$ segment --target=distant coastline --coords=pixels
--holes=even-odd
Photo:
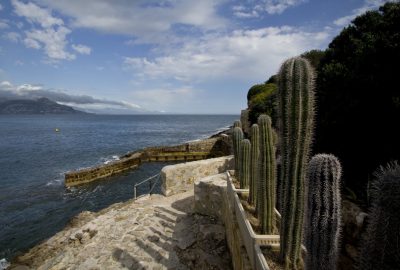
[[[80,111],[68,106],[59,104],[49,99],[45,98],[40,98],[36,100],[23,99],[17,100],[0,100],[0,115],[19,115],[24,114],[22,115],[31,114],[87,114],[86,112]]]

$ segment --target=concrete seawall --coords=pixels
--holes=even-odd
[[[231,154],[231,144],[229,136],[222,134],[212,138],[199,141],[189,142],[184,144],[173,146],[150,147],[121,156],[120,160],[90,168],[69,172],[65,174],[65,186],[69,187],[91,182],[100,179],[104,178],[138,167],[141,163],[146,162],[184,161],[192,161],[223,156]]]

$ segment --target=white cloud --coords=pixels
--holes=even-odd
[[[26,47],[35,49],[39,49],[41,48],[41,44],[40,46],[39,42],[34,39],[29,38],[25,38],[24,41],[23,41]]]
[[[280,14],[283,12],[288,8],[301,4],[307,1],[308,0],[263,0],[264,3],[258,5],[260,9],[264,9],[267,13],[272,14]]]
[[[43,90],[43,86],[39,85],[25,84],[23,84],[19,86],[16,86],[16,91],[20,93],[22,93],[26,91],[34,91]]]
[[[5,89],[9,89],[13,86],[12,85],[9,81],[3,81],[0,83],[0,87]]]
[[[65,50],[66,44],[67,44],[66,37],[71,31],[67,28],[63,26],[60,26],[56,28],[36,29],[26,32],[26,36],[28,40],[32,40],[42,45],[44,49],[46,54],[50,59],[57,60],[70,60],[75,59],[75,55],[70,53]]]
[[[21,35],[19,33],[15,32],[8,32],[3,35],[4,38],[12,42],[15,42],[16,43],[20,41],[21,37]]]
[[[276,74],[280,65],[285,59],[302,53],[311,49],[324,48],[329,40],[330,34],[327,30],[319,32],[309,32],[293,27],[284,26],[282,27],[270,27],[253,30],[237,30],[229,34],[216,36],[208,35],[201,39],[194,39],[181,47],[169,48],[166,54],[151,59],[136,57],[126,57],[124,61],[127,68],[134,71],[135,76],[139,77],[158,79],[174,79],[186,82],[202,82],[217,79],[229,78],[249,80],[263,80],[268,75]]]
[[[72,18],[72,26],[94,29],[103,32],[117,34],[122,34],[136,37],[141,42],[157,42],[167,34],[173,32],[174,27],[183,25],[208,30],[218,29],[226,25],[227,21],[217,14],[217,5],[227,0],[211,0],[193,1],[181,0],[149,1],[145,0],[133,1],[123,1],[89,0],[84,1],[78,0],[61,0],[57,1],[45,0],[38,0],[43,3]]]
[[[0,29],[4,29],[9,28],[8,21],[3,19],[0,19]]]
[[[24,64],[24,62],[20,60],[16,60],[14,63],[14,65],[19,66],[23,66]]]
[[[341,27],[347,26],[353,19],[369,10],[377,9],[380,6],[387,2],[390,2],[390,0],[365,0],[362,6],[359,8],[352,10],[351,14],[346,16],[341,17],[335,20],[334,24]]]
[[[241,18],[249,18],[258,17],[265,13],[271,14],[279,14],[283,13],[287,9],[296,6],[303,3],[307,2],[309,0],[248,0],[244,1],[240,1],[240,5],[236,5],[232,8],[234,16]]]
[[[26,3],[18,0],[12,0],[12,6],[13,4],[15,14],[23,18],[30,23],[31,28],[24,32],[23,44],[28,48],[39,49],[43,49],[48,58],[44,62],[54,64],[61,60],[72,60],[76,58],[76,55],[67,50],[68,42],[67,36],[71,33],[71,29],[64,25],[64,21],[60,18],[56,17],[50,9],[41,7],[35,3],[29,2]],[[79,44],[75,45],[72,45],[72,49],[81,54],[90,54],[91,48]],[[22,27],[21,23],[18,23],[17,27]]]
[[[154,89],[148,89],[136,91],[132,92],[132,97],[146,107],[153,108],[158,111],[174,111],[179,105],[190,103],[196,96],[199,92],[199,90],[194,90],[189,86],[185,87],[186,86],[175,89],[170,89],[170,87]]]
[[[15,26],[16,25],[18,29],[22,29],[24,25],[22,22],[15,22]]]
[[[91,50],[93,50],[89,47],[81,44],[72,44],[72,49],[81,54],[89,55],[91,54]]]
[[[42,8],[33,3],[28,2],[26,4],[17,0],[12,0],[12,5],[14,6],[14,10],[17,15],[21,17],[25,17],[29,22],[34,23],[40,24],[43,28],[47,28],[56,25],[64,25],[63,20],[58,18],[54,17],[48,9]]]
[[[101,109],[101,108],[125,110],[138,111],[144,111],[139,105],[123,101],[117,101],[97,98],[86,95],[72,95],[60,90],[46,88],[42,85],[32,84],[15,85],[8,81],[2,81],[0,84],[0,98],[13,99],[37,99],[43,97],[45,97],[61,104],[66,104],[78,108],[87,109],[94,108]]]

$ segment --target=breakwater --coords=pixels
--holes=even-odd
[[[225,134],[220,134],[208,139],[190,142],[183,144],[172,146],[149,147],[144,149],[128,153],[120,157],[120,160],[90,168],[65,173],[65,186],[69,187],[91,182],[100,179],[108,177],[137,167],[144,162],[186,161],[192,161],[223,156],[231,154],[231,146],[230,137]]]

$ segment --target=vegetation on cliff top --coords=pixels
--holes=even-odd
[[[400,132],[396,124],[400,117],[400,94],[397,81],[398,65],[400,61],[400,2],[384,4],[378,11],[369,11],[358,17],[336,37],[325,51],[313,50],[302,54],[317,71],[316,86],[316,104],[318,113],[316,119],[316,135],[313,152],[318,153],[327,152],[338,156],[343,166],[343,179],[346,187],[353,189],[358,194],[366,195],[366,186],[374,170],[380,165],[400,158]],[[262,112],[271,115],[275,127],[276,125],[276,79],[273,75],[266,83],[251,87],[248,94],[249,119],[252,124]]]

